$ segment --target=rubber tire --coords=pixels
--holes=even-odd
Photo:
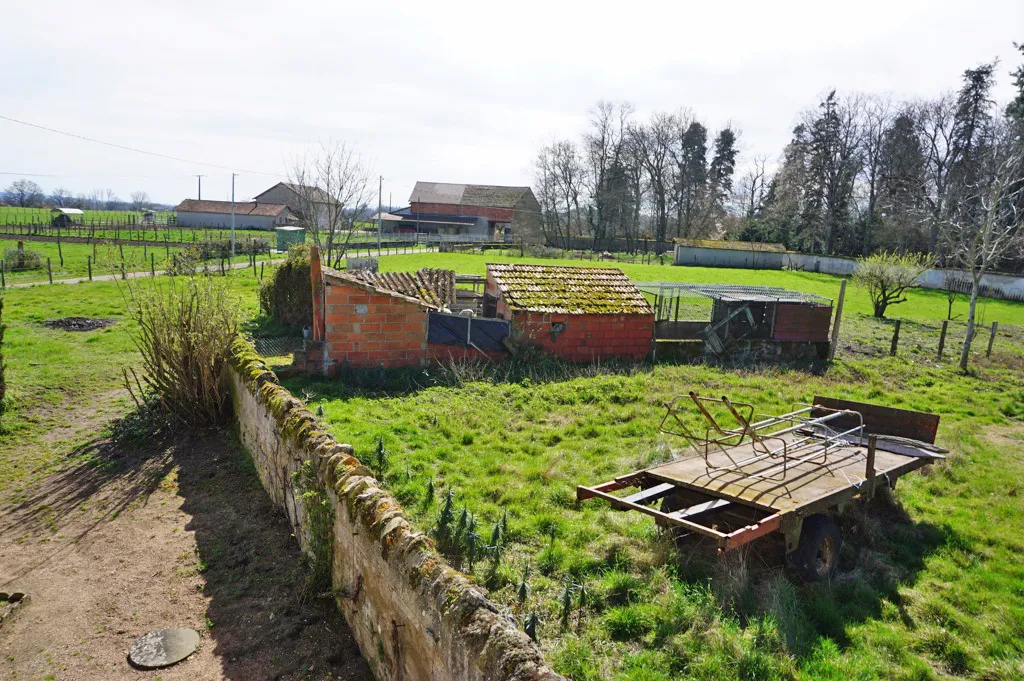
[[[797,577],[806,582],[822,581],[831,577],[836,571],[842,540],[840,530],[831,517],[821,514],[814,514],[803,521],[799,543],[791,558],[791,566]]]

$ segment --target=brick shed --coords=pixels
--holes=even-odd
[[[655,318],[654,311],[640,290],[617,268],[570,267],[526,264],[488,264],[483,315],[511,320],[513,338],[518,343],[535,345],[548,353],[570,361],[593,361],[612,358],[643,359],[649,355],[653,347]]]
[[[473,320],[446,312],[455,299],[455,273],[449,270],[422,269],[414,273],[405,272],[377,273],[366,272],[350,273],[321,267],[318,256],[315,252],[311,261],[314,292],[313,339],[295,355],[294,369],[308,373],[333,373],[339,368],[388,368],[424,365],[431,361],[442,362],[472,358],[500,359],[506,353],[502,341],[508,334],[508,325],[491,320]]]

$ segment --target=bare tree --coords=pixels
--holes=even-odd
[[[1018,249],[1024,242],[1024,218],[1019,209],[1019,200],[1024,188],[1024,142],[1013,136],[1005,126],[996,126],[981,158],[977,181],[963,187],[957,194],[963,198],[948,208],[942,224],[944,240],[952,255],[971,275],[971,293],[967,324],[967,333],[961,353],[960,369],[967,370],[971,345],[975,334],[976,308],[983,276],[1003,258]]]
[[[634,107],[626,102],[617,105],[600,100],[591,112],[591,131],[583,136],[583,156],[585,167],[584,186],[591,202],[588,212],[588,221],[595,244],[609,236],[609,232],[613,230],[615,222],[620,222],[627,193],[623,159],[625,153],[626,129]]]
[[[892,109],[889,99],[872,96],[865,99],[860,113],[861,141],[863,164],[861,171],[866,197],[864,228],[862,239],[862,253],[865,257],[870,252],[881,179],[882,154],[885,135],[892,121]]]
[[[112,189],[107,188],[107,189],[102,190],[102,207],[107,210],[117,210],[122,201],[117,196]]]
[[[9,199],[15,206],[22,207],[34,207],[39,205],[43,198],[42,188],[34,181],[26,179],[14,180],[7,188],[6,193]]]
[[[309,151],[294,161],[288,173],[288,178],[297,198],[300,224],[311,237],[314,244],[322,250],[329,266],[338,267],[347,250],[355,223],[367,219],[373,194],[368,171],[355,151],[344,143],[328,141]]]
[[[672,178],[671,163],[671,151],[675,137],[675,117],[664,113],[655,113],[647,125],[629,127],[630,139],[634,145],[636,155],[646,172],[654,210],[655,230],[655,239],[665,240],[668,230],[668,219],[667,215],[669,186]]]
[[[753,158],[753,166],[740,179],[734,193],[734,203],[739,209],[745,219],[750,220],[754,219],[763,209],[767,193],[766,163],[767,159],[766,155]]]
[[[952,142],[955,124],[955,98],[947,92],[939,98],[919,104],[916,119],[926,158],[926,183],[925,198],[928,207],[929,241],[929,250],[935,255],[938,250],[941,224],[946,208],[949,172],[955,161],[955,148]]]
[[[73,193],[68,189],[63,187],[58,187],[50,194],[50,201],[54,207],[70,207],[74,201]]]
[[[149,207],[150,201],[149,195],[144,191],[139,190],[132,193],[131,196],[131,202],[132,210],[138,212],[144,211]]]

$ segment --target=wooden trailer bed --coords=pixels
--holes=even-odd
[[[650,514],[661,524],[711,539],[723,553],[772,532],[781,531],[785,536],[787,552],[797,549],[803,519],[813,515],[838,513],[854,498],[871,496],[881,486],[891,487],[900,476],[943,458],[933,443],[939,418],[934,415],[817,397],[813,407],[781,417],[769,417],[756,423],[740,414],[739,403],[701,398],[691,392],[690,398],[714,426],[700,439],[679,421],[679,435],[696,442],[695,453],[597,485],[577,487],[577,499],[603,498],[617,508]],[[721,402],[735,415],[741,427],[729,429],[721,425],[705,408],[708,402]],[[674,433],[665,422],[678,411],[672,404],[661,431]],[[637,487],[631,495],[622,492]]]

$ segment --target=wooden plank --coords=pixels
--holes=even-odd
[[[669,482],[716,498],[734,502],[769,512],[791,512],[810,502],[852,490],[865,479],[866,450],[862,447],[843,447],[831,452],[827,458],[790,465],[784,476],[780,464],[781,458],[769,459],[744,465],[737,470],[709,470],[702,457],[691,457],[648,469],[645,475],[660,481]],[[878,475],[891,474],[908,461],[908,457],[879,450],[876,454],[876,468]],[[748,443],[729,450],[733,460],[739,461],[755,454],[753,447]],[[730,460],[723,453],[712,453],[709,458],[714,467],[722,467],[730,464]],[[918,466],[928,464],[928,459],[922,459]],[[770,477],[755,477],[763,474]]]
[[[876,435],[891,435],[913,439],[934,444],[940,417],[934,414],[839,399],[815,396],[813,403],[829,409],[847,409],[859,412],[864,417],[865,430]],[[856,427],[856,418],[843,416],[834,421],[835,427],[841,430]]]
[[[609,501],[613,507],[628,510],[636,510],[664,521],[671,524],[680,526],[703,535],[724,541],[727,535],[723,533],[688,520],[673,517],[668,514],[655,510],[649,507],[629,502],[624,499],[606,493],[598,489],[603,486],[584,488],[578,488],[577,495],[580,499],[581,489],[586,490],[586,498],[598,497]]]
[[[676,487],[669,483],[664,483],[638,492],[623,498],[626,501],[639,504],[649,504],[666,496],[672,492]]]

